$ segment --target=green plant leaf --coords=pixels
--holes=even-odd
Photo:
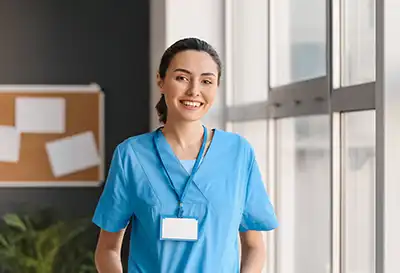
[[[90,219],[70,220],[66,222],[55,222],[56,217],[48,217],[48,214],[42,214],[38,215],[25,215],[9,214],[3,217],[7,225],[1,227],[0,234],[0,272],[5,273],[50,273],[54,272],[63,273],[96,273],[93,257],[93,250],[95,246],[97,235],[96,230],[91,230],[92,227]]]
[[[3,218],[5,222],[8,226],[13,227],[19,230],[24,232],[27,230],[26,226],[19,216],[15,214],[6,214]]]
[[[4,235],[0,234],[0,246],[7,247],[9,246],[7,245],[9,245],[7,240],[6,239]]]

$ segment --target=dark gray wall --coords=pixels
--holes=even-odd
[[[108,167],[113,150],[118,143],[127,137],[148,131],[149,125],[149,0],[111,0],[107,1],[93,0],[35,0],[0,0],[0,84],[87,84],[93,82],[100,84],[105,89],[106,165]],[[36,210],[41,207],[50,206],[56,209],[61,217],[91,216],[102,188],[12,189],[0,188],[0,215],[26,208]]]

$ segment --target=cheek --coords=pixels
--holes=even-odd
[[[206,90],[208,91],[204,92],[204,95],[203,95],[206,101],[210,104],[212,104],[214,102],[216,95],[216,88],[212,88],[214,89]]]
[[[185,89],[185,84],[172,81],[170,82],[164,86],[163,93],[171,99],[178,97],[185,93],[186,87]]]

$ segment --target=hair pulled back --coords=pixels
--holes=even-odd
[[[164,79],[169,66],[171,62],[175,55],[181,52],[189,50],[194,50],[208,53],[216,63],[218,68],[218,83],[221,76],[222,64],[219,56],[215,49],[211,45],[204,41],[197,38],[185,38],[180,40],[179,40],[166,49],[161,59],[158,71],[161,79]],[[160,122],[165,124],[167,120],[167,116],[168,112],[167,106],[164,95],[161,95],[161,97],[155,108],[156,108]]]

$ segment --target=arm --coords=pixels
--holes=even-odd
[[[121,148],[122,152],[120,152],[119,145],[115,150],[113,156],[107,179],[102,193],[98,203],[92,220],[101,230],[95,252],[95,262],[98,273],[122,273],[123,271],[121,260],[121,251],[124,234],[129,222],[132,218],[134,207],[131,200],[132,186],[135,182],[127,179],[123,168],[124,164],[121,158],[126,156],[126,148]]]
[[[271,231],[278,227],[278,222],[272,203],[271,203],[256,160],[254,151],[251,146],[250,151],[250,159],[249,163],[247,187],[241,222],[239,228],[242,247],[242,258],[241,273],[261,273],[266,256],[266,252],[264,244],[263,236],[261,231]]]
[[[241,245],[241,252],[242,250],[241,259],[241,268],[240,273],[261,273],[264,265],[266,254],[262,233],[258,231],[248,231],[240,233]]]
[[[118,232],[108,232],[104,230],[101,230],[95,253],[95,260],[96,268],[99,273],[122,273],[123,271],[121,260],[121,250],[125,229]]]

